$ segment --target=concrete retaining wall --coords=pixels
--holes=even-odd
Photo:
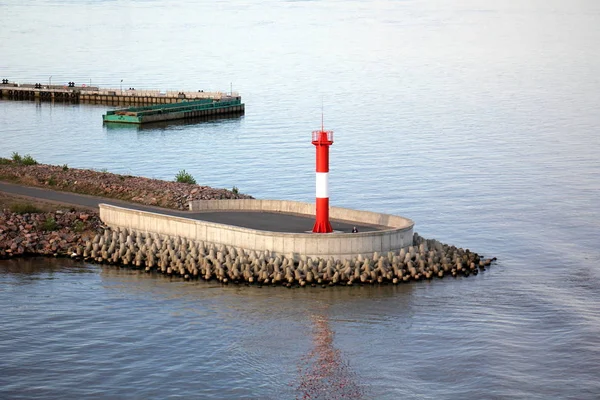
[[[332,207],[330,209],[330,218],[359,222],[368,224],[389,226],[390,228],[379,231],[349,234],[345,233],[320,234],[304,233],[283,233],[263,231],[136,210],[100,204],[100,218],[107,225],[113,228],[121,227],[143,232],[172,236],[180,236],[199,241],[236,247],[248,250],[262,251],[267,250],[284,255],[293,255],[296,259],[302,255],[325,258],[349,259],[357,255],[398,250],[412,245],[414,223],[410,220],[402,217],[377,213]],[[267,211],[314,215],[314,204],[274,200],[245,200],[224,200],[194,201],[190,206],[192,211],[209,210]]]

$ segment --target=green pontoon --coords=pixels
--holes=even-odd
[[[234,97],[230,98],[218,100],[209,98],[191,101],[186,101],[170,104],[164,104],[141,107],[130,107],[125,109],[109,111],[103,116],[103,122],[112,122],[138,124],[176,120],[187,119],[225,114],[238,114],[240,115],[244,113],[244,105],[241,101],[241,97]]]

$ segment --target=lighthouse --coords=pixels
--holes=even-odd
[[[329,197],[328,186],[329,158],[329,148],[333,143],[333,131],[325,131],[322,124],[321,130],[312,132],[312,143],[316,148],[316,220],[313,229],[313,233],[330,233],[333,231],[329,219]]]

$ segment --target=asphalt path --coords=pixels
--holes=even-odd
[[[113,199],[105,198],[19,185],[4,182],[0,182],[0,191],[9,194],[28,197],[53,202],[94,209],[98,209],[100,203],[144,211],[230,225],[258,230],[289,233],[296,233],[311,232],[314,222],[314,218],[296,214],[268,212],[234,211],[202,212],[181,211],[137,204]],[[333,230],[339,232],[350,233],[355,225],[360,232],[377,231],[385,227],[365,225],[348,221],[330,220]]]

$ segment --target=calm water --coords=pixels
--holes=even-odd
[[[323,103],[326,127],[336,131],[331,154],[330,192],[333,205],[404,215],[416,220],[416,232],[499,258],[497,266],[476,277],[399,286],[297,290],[220,286],[203,282],[187,283],[60,260],[29,260],[0,262],[0,398],[300,398],[463,399],[467,398],[590,399],[600,398],[600,213],[600,54],[600,3],[594,0],[414,1],[169,1],[0,1],[1,77],[22,82],[78,82],[108,87],[240,91],[246,104],[246,117],[141,130],[102,127],[101,116],[108,107],[0,101],[0,156],[29,153],[41,162],[169,179],[184,168],[205,185],[239,189],[256,197],[311,201],[314,196],[314,150],[310,143],[310,131],[319,127]]]

